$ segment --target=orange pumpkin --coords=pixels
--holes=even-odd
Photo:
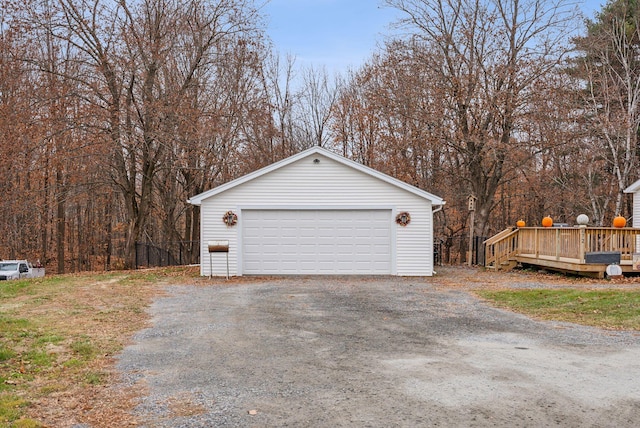
[[[624,228],[626,225],[626,219],[623,217],[619,215],[613,219],[613,227],[618,228]]]
[[[521,219],[516,222],[516,226],[519,228],[525,227],[526,225],[525,221]]]
[[[553,224],[553,219],[549,216],[547,216],[542,219],[542,226],[547,228],[552,226]]]

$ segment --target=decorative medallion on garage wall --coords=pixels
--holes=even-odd
[[[396,217],[396,223],[402,226],[406,226],[410,223],[411,219],[410,213],[406,212],[400,212]]]
[[[223,216],[223,221],[226,225],[230,227],[235,225],[236,223],[237,225],[238,218],[236,214],[232,211],[227,211]]]

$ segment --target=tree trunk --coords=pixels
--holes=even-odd
[[[56,238],[57,260],[57,273],[61,274],[65,273],[65,249],[66,227],[65,204],[66,193],[64,189],[63,176],[62,171],[58,170],[56,173],[56,200],[57,210],[56,217],[57,231]]]

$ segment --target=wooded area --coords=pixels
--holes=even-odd
[[[474,236],[487,236],[522,219],[535,226],[545,214],[571,225],[578,214],[587,213],[595,226],[608,226],[615,215],[631,216],[631,206],[622,191],[638,177],[638,128],[640,124],[640,7],[635,0],[610,0],[593,20],[584,20],[571,0],[384,0],[386,5],[403,11],[398,32],[360,68],[342,76],[329,76],[324,69],[299,69],[294,58],[278,54],[267,37],[258,1],[246,0],[44,0],[33,2],[3,2],[0,19],[0,136],[2,167],[0,171],[0,258],[28,257],[60,272],[124,268],[135,265],[135,242],[153,243],[195,262],[198,256],[199,208],[188,204],[187,198],[317,144],[445,198],[447,205],[436,217],[435,236],[445,244],[450,263],[464,261],[469,224],[468,195],[477,196]]]

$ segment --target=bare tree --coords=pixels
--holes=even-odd
[[[267,141],[267,147],[262,146],[258,149],[261,154],[268,157],[272,161],[292,155],[299,151],[299,144],[296,140],[294,134],[295,123],[294,112],[299,100],[293,89],[292,84],[296,76],[295,67],[295,58],[288,54],[283,60],[278,53],[273,53],[267,57],[263,67],[262,76],[263,91],[270,98],[270,106],[269,110],[271,115],[274,129],[270,137]]]
[[[41,185],[40,177],[34,177],[32,165],[37,156],[34,150],[38,139],[39,131],[34,125],[31,113],[32,98],[37,92],[37,84],[33,75],[25,63],[15,59],[24,57],[32,47],[28,35],[18,26],[5,21],[3,12],[0,24],[0,158],[3,166],[0,171],[0,189],[4,197],[0,199],[0,232],[5,237],[0,244],[0,258],[12,258],[20,256],[22,252],[32,252],[35,248],[29,239],[40,229],[34,229],[35,213],[43,213],[37,209],[36,201],[33,196],[38,192],[28,186]]]
[[[527,107],[534,83],[559,64],[568,50],[565,40],[571,30],[570,21],[575,18],[575,12],[566,1],[514,0],[387,0],[387,4],[405,13],[399,24],[413,30],[414,46],[420,47],[432,80],[440,85],[447,109],[443,120],[449,122],[450,132],[443,138],[463,166],[469,192],[477,196],[475,235],[484,236],[489,228],[488,220],[495,203],[495,196],[502,182],[515,172],[513,155],[515,146],[526,142],[519,141],[519,121]]]
[[[599,170],[589,169],[589,176],[598,175],[599,179],[592,182],[613,180],[612,185],[602,189],[593,189],[590,193],[594,213],[601,224],[609,207],[606,199],[604,204],[600,203],[602,197],[613,199],[614,211],[607,214],[611,217],[620,214],[630,214],[630,209],[624,206],[623,191],[634,180],[638,166],[638,133],[640,125],[640,59],[637,54],[640,47],[640,9],[636,2],[618,0],[610,2],[598,16],[597,21],[587,23],[587,36],[574,39],[580,55],[576,62],[576,77],[585,83],[581,105],[584,110],[585,126],[592,131],[585,140],[590,152],[598,159],[604,160],[605,164]]]
[[[256,11],[243,0],[224,0],[213,2],[194,0],[184,3],[167,0],[151,0],[129,3],[124,0],[115,3],[87,0],[79,1],[60,0],[60,18],[57,28],[52,31],[54,36],[66,40],[76,48],[86,74],[82,80],[83,97],[90,100],[101,114],[95,117],[93,125],[110,148],[104,160],[109,169],[112,179],[122,198],[127,214],[127,265],[134,265],[135,242],[144,236],[146,223],[152,211],[154,186],[157,172],[165,160],[173,141],[173,126],[179,113],[173,110],[198,82],[197,77],[205,73],[225,50],[221,48],[233,38],[250,30],[255,23]]]
[[[297,137],[304,146],[303,148],[307,148],[313,146],[324,146],[330,139],[328,124],[331,118],[336,101],[339,87],[339,81],[337,78],[332,81],[329,77],[325,68],[319,70],[312,67],[303,70],[303,79],[302,86],[300,90],[300,97],[301,101],[297,119],[298,124],[297,131]]]
[[[378,63],[378,58],[374,57],[372,61],[350,76],[348,83],[341,85],[338,98],[334,105],[331,126],[334,135],[333,143],[343,154],[365,165],[382,169],[378,162],[383,156],[384,148],[382,144],[382,129],[383,123],[382,116],[391,112],[386,111],[378,102],[378,95],[382,89],[381,74],[385,71]]]

